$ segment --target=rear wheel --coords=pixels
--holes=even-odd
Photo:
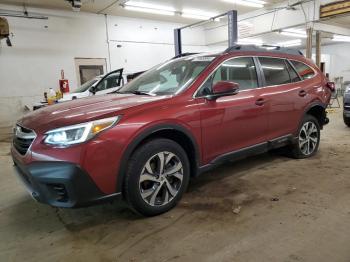
[[[304,118],[302,123],[299,129],[297,141],[292,147],[291,153],[293,157],[298,159],[307,158],[312,156],[317,153],[320,141],[320,126],[318,120],[314,117],[310,115],[306,115]]]
[[[183,148],[174,141],[166,139],[156,139],[148,142],[137,149],[129,161],[128,168],[124,185],[124,191],[126,199],[131,208],[142,215],[149,216],[154,216],[166,212],[175,206],[182,196],[188,186],[190,174],[190,167],[187,155]]]
[[[350,126],[350,117],[346,117],[344,113],[343,118],[344,118],[344,122],[349,128]]]

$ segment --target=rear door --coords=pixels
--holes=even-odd
[[[263,93],[262,95],[268,105],[268,136],[270,140],[292,134],[294,133],[299,122],[302,108],[298,105],[298,100],[301,99],[300,93],[302,89],[302,84],[301,80],[287,60],[282,58],[264,57],[258,57],[260,67],[264,83]]]
[[[251,57],[237,57],[226,61],[216,70],[212,74],[203,85],[198,94],[198,98],[202,104],[201,109],[202,145],[204,161],[209,162],[221,155],[259,144],[266,141],[267,121],[266,108],[264,104],[256,104],[260,98],[259,79],[256,69],[255,60]],[[211,87],[219,81],[231,81],[239,84],[240,90],[238,94],[230,96],[221,97],[212,101],[205,99],[205,95],[211,94]]]

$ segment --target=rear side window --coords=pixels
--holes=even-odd
[[[253,58],[249,57],[242,57],[240,58],[235,58],[224,62],[214,74],[213,79],[213,85],[220,81],[226,81],[235,82],[239,84],[239,89],[242,90],[254,89],[254,88],[258,87],[257,75],[255,65]]]
[[[286,84],[291,82],[290,76],[285,62],[284,59],[272,58],[260,57],[259,59],[265,78],[266,86],[270,86],[277,85]]]
[[[293,81],[293,83],[296,82],[300,81],[300,79],[296,72],[295,71],[289,63],[288,61],[284,61],[286,62],[290,77],[292,83]]]
[[[292,63],[300,77],[303,79],[301,80],[309,79],[315,76],[315,73],[313,69],[305,64],[304,63],[292,60],[289,61]]]

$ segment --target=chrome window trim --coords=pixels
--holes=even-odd
[[[251,58],[257,58],[261,57],[266,58],[273,58],[287,61],[293,61],[302,63],[313,70],[314,74],[313,78],[303,79],[301,78],[298,72],[296,72],[301,80],[296,82],[287,83],[287,84],[274,85],[258,87],[257,88],[244,90],[239,91],[239,93],[254,90],[258,90],[260,89],[273,87],[282,86],[293,84],[297,84],[302,82],[305,81],[310,80],[318,76],[318,73],[314,68],[303,62],[295,59],[283,58],[284,57],[266,56],[260,56],[254,55],[250,56],[248,55],[245,55],[241,56],[237,56],[231,57],[225,60],[216,67],[215,68],[206,78],[199,87],[194,93],[192,97],[193,98],[204,98],[207,96],[197,96],[197,95],[199,91],[210,77],[211,77],[221,65],[230,60],[236,58],[242,58],[246,57]],[[292,63],[293,67],[295,66]]]
[[[31,149],[32,146],[34,142],[37,137],[37,135],[35,131],[29,128],[27,128],[21,125],[17,124],[16,124],[14,128],[14,136],[17,137],[24,139],[32,139],[32,141],[25,154],[24,155],[20,154],[16,148],[14,147],[15,150],[23,157],[27,156],[27,155]],[[31,134],[29,135],[17,136],[17,127],[24,128],[28,130],[31,130]],[[25,133],[21,131],[20,130],[21,134],[25,134]],[[13,140],[12,143],[13,145]]]

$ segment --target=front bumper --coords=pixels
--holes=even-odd
[[[344,117],[350,118],[350,94],[345,94],[344,97]]]
[[[350,93],[345,93],[344,96],[343,104],[344,106],[344,114],[346,117],[350,117]]]
[[[28,190],[33,198],[39,202],[58,207],[78,207],[90,205],[95,203],[114,199],[120,196],[120,193],[116,193],[111,195],[107,195],[101,192],[91,179],[87,173],[76,164],[64,162],[36,162],[26,165],[20,163],[14,158],[14,168],[17,174]]]

